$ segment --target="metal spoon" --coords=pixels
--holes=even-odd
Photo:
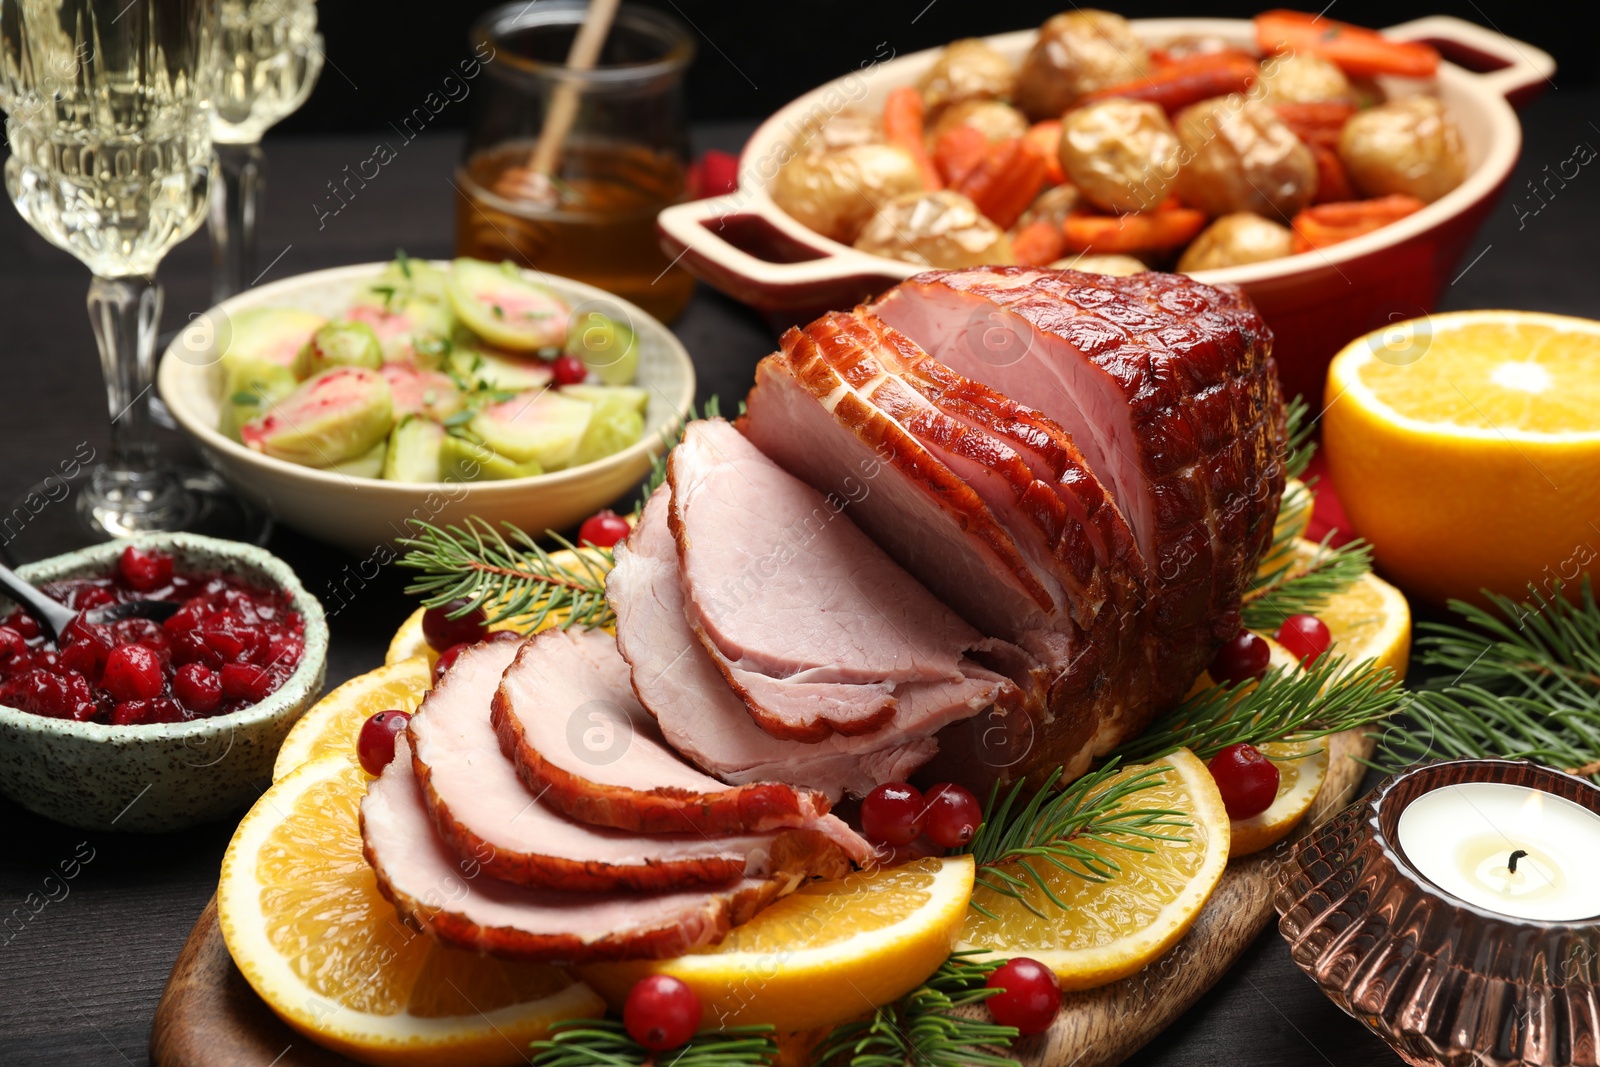
[[[21,578],[6,566],[0,563],[0,588],[19,602],[27,612],[37,620],[52,639],[58,641],[62,630],[81,613],[52,599]],[[178,602],[155,600],[140,600],[102,606],[82,613],[87,623],[107,623],[126,618],[141,617],[160,622],[176,613],[181,606]]]

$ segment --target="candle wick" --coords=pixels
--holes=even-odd
[[[1530,854],[1525,850],[1517,849],[1510,854],[1508,862],[1508,869],[1510,874],[1515,874],[1516,872],[1519,859]]]

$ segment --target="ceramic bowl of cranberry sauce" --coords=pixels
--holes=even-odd
[[[167,533],[111,542],[18,568],[19,576],[80,612],[119,602],[153,600],[178,602],[179,610],[161,623],[137,617],[105,623],[73,619],[56,643],[13,603],[0,596],[0,792],[23,806],[57,821],[85,829],[166,832],[224,816],[253,800],[269,777],[275,755],[290,727],[321,692],[329,637],[322,609],[284,562],[256,547],[194,535]]]

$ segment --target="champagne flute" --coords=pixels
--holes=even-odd
[[[11,154],[5,165],[5,186],[20,214],[35,230],[91,268],[88,307],[104,373],[111,424],[110,456],[98,465],[80,448],[0,518],[0,543],[14,560],[47,555],[81,544],[144,531],[194,530],[253,541],[263,536],[267,519],[236,500],[214,475],[164,466],[157,452],[148,413],[163,292],[153,275],[168,249],[199,227],[213,176],[208,107],[214,72],[215,0],[0,0],[0,97]]]
[[[314,0],[219,0],[219,75],[210,124],[222,181],[212,192],[209,223],[214,255],[213,300],[218,303],[249,286],[256,258],[256,236],[265,181],[265,157],[259,143],[266,129],[298,109],[308,97],[321,70],[324,59]]]

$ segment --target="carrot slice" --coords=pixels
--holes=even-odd
[[[1046,120],[1032,125],[1023,137],[1040,151],[1047,163],[1046,184],[1050,186],[1062,184],[1066,180],[1060,159],[1060,143],[1062,127],[1059,120]]]
[[[1047,165],[1039,147],[1023,139],[1014,138],[993,144],[982,161],[959,182],[957,189],[971,199],[983,214],[1003,229],[1009,229],[1038,195],[1045,183]]]
[[[1246,90],[1258,75],[1259,69],[1255,59],[1238,52],[1227,51],[1191,56],[1172,61],[1144,77],[1104,88],[1086,95],[1083,104],[1113,98],[1125,98],[1155,103],[1170,114],[1199,101]]]
[[[921,173],[924,187],[931,190],[943,189],[942,178],[927,153],[924,141],[924,104],[920,93],[915,87],[905,86],[891,91],[885,103],[882,124],[886,142],[904,149],[912,155]]]
[[[1115,216],[1072,214],[1064,220],[1062,230],[1067,251],[1099,253],[1128,253],[1172,248],[1186,244],[1203,230],[1208,219],[1203,211],[1190,208],[1174,208],[1164,210]]]
[[[990,144],[986,136],[974,127],[962,124],[950,128],[941,135],[935,145],[933,153],[933,162],[947,185],[956,186],[983,161],[989,150]]]
[[[1402,194],[1393,195],[1367,200],[1326,203],[1307,208],[1296,215],[1290,224],[1294,232],[1293,249],[1298,252],[1327,247],[1372,232],[1419,210],[1426,205],[1420,199]]]
[[[1315,204],[1349,201],[1356,195],[1349,181],[1347,173],[1335,150],[1323,144],[1309,143],[1317,166],[1318,182],[1314,199]]]
[[[1314,53],[1334,63],[1347,73],[1358,76],[1385,74],[1413,77],[1430,77],[1436,73],[1440,58],[1436,49],[1424,43],[1391,40],[1372,30],[1302,12],[1287,10],[1273,10],[1256,15],[1254,21],[1258,44],[1264,52],[1292,51]]]
[[[1065,241],[1061,228],[1041,218],[1021,228],[1012,239],[1012,248],[1018,263],[1025,266],[1044,266],[1061,258],[1065,250]]]
[[[1273,105],[1273,110],[1298,138],[1309,145],[1323,145],[1330,148],[1336,148],[1343,126],[1356,111],[1355,107],[1347,103],[1331,102],[1289,103]]]

